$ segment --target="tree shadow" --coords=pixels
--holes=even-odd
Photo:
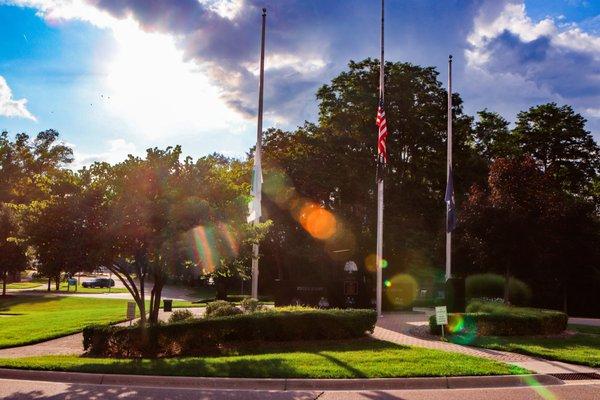
[[[142,399],[149,400],[158,399],[181,400],[206,400],[210,399],[231,400],[263,400],[271,399],[276,400],[307,399],[314,399],[318,396],[319,392],[304,391],[300,392],[282,392],[243,390],[225,390],[182,388],[144,387],[113,386],[105,385],[69,384],[39,382],[39,386],[44,385],[45,389],[2,391],[8,395],[4,399],[25,400],[57,400],[61,399],[78,400],[98,399],[102,400],[133,399]],[[17,387],[22,386],[17,383]]]

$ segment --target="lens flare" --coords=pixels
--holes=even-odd
[[[265,194],[275,202],[278,206],[283,208],[295,194],[295,190],[291,184],[289,177],[282,170],[275,168],[267,168],[264,175],[263,190]]]
[[[322,240],[325,240],[330,238],[336,233],[337,227],[336,219],[332,213],[314,203],[307,203],[301,208],[299,222],[308,233],[315,238]]]
[[[541,385],[534,377],[530,376],[523,376],[522,378],[524,382],[536,392],[540,396],[545,400],[556,400],[557,398],[555,394],[551,392],[548,388]]]
[[[194,228],[192,232],[195,246],[194,253],[197,257],[195,261],[199,266],[200,264],[205,272],[213,272],[218,261],[218,253],[215,246],[214,233],[212,227],[197,226],[199,227]]]
[[[225,243],[225,246],[230,256],[237,256],[239,253],[239,246],[237,242],[235,233],[232,228],[228,225],[224,223],[219,223],[218,226],[219,232]]]
[[[397,274],[389,280],[390,284],[385,286],[387,287],[385,294],[390,303],[396,306],[404,307],[412,304],[417,297],[418,287],[417,281],[410,274]]]
[[[391,287],[392,284],[391,281],[386,279],[384,282],[384,285],[387,287]]]
[[[457,314],[450,314],[448,324],[448,329],[452,335],[451,337],[451,341],[459,344],[466,345],[470,344],[474,341],[477,336],[477,328],[476,321],[472,317],[468,316],[464,316]]]
[[[369,254],[365,259],[365,266],[368,272],[375,272],[377,269],[377,258],[376,254]],[[381,261],[381,265],[382,269],[383,269],[387,268],[389,264],[387,260],[386,259],[382,259]]]

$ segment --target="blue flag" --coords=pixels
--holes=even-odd
[[[445,201],[447,205],[446,231],[447,232],[452,232],[456,227],[456,215],[454,193],[453,182],[453,178],[452,167],[450,167],[448,171],[447,185],[446,190],[445,197]]]

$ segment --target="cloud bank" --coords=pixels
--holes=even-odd
[[[525,100],[531,105],[546,101],[572,104],[589,118],[596,119],[600,117],[597,106],[600,102],[600,37],[584,31],[576,24],[561,25],[557,20],[549,17],[537,22],[528,17],[525,5],[521,2],[505,2],[501,7],[497,4],[493,7],[482,7],[475,19],[473,29],[467,37],[468,47],[465,51],[467,66],[480,83],[489,84],[492,93],[498,94],[507,91],[502,95],[508,103],[510,96],[518,102]],[[591,121],[596,128],[600,125],[597,121]]]
[[[257,73],[261,7],[267,6],[267,84],[265,92],[265,107],[269,120],[289,126],[315,117],[314,91],[345,67],[348,60],[377,55],[379,12],[378,3],[357,0],[169,0],[11,0],[17,4],[36,8],[41,16],[49,20],[81,19],[101,27],[110,27],[123,21],[134,21],[144,32],[172,35],[186,62],[193,62],[216,88],[227,105],[246,118],[256,114]],[[499,111],[511,121],[517,112],[537,104],[552,101],[571,104],[590,119],[590,128],[600,133],[600,119],[597,106],[600,102],[600,37],[596,28],[598,16],[589,18],[578,25],[558,16],[535,21],[527,13],[526,0],[468,0],[457,2],[440,2],[436,0],[387,1],[387,52],[393,60],[411,61],[423,65],[438,65],[445,80],[445,57],[454,51],[457,89],[464,97],[467,111],[472,112],[485,107]]]
[[[24,118],[36,121],[36,117],[27,109],[27,99],[13,99],[13,94],[4,77],[0,76],[0,116],[20,118]]]

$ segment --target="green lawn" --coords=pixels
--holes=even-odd
[[[529,372],[521,368],[489,360],[459,354],[421,348],[401,346],[387,342],[368,339],[352,340],[354,341],[286,343],[263,346],[257,345],[252,346],[252,350],[242,351],[230,356],[176,358],[152,360],[147,359],[141,360],[94,358],[87,358],[71,356],[53,356],[11,359],[0,359],[0,367],[105,373],[225,377],[278,378],[365,378],[388,377],[443,376],[521,374]]]
[[[125,319],[127,300],[85,298],[73,296],[45,296],[13,296],[5,298],[0,298],[0,348],[10,347],[38,342],[78,332],[88,325],[98,323],[115,323]]]
[[[29,282],[16,282],[8,284],[6,285],[7,289],[30,289],[38,287],[44,285],[44,282],[36,281],[33,281]]]
[[[107,288],[86,288],[80,285],[78,286],[76,291],[74,286],[72,286],[67,290],[68,287],[67,282],[62,282],[60,285],[60,292],[67,293],[67,292],[72,293],[94,293],[98,294],[103,293],[126,293],[129,291],[125,288],[116,288],[114,287],[109,289]],[[51,287],[54,289],[54,286]]]
[[[579,325],[577,324],[568,324],[568,329],[582,333],[600,335],[600,326]]]
[[[567,362],[595,367],[600,367],[600,335],[580,333],[569,337],[559,338],[538,338],[516,337],[481,337],[476,339],[471,345],[492,349],[519,353],[536,356],[548,359]]]

